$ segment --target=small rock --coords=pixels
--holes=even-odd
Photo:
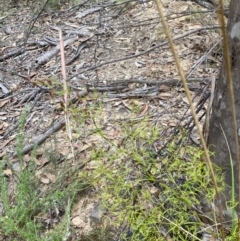
[[[103,216],[106,212],[106,210],[107,209],[103,208],[99,203],[95,205],[92,210],[90,216],[90,218],[93,222],[98,223],[100,222]]]
[[[71,222],[71,224],[77,227],[82,228],[86,225],[84,221],[78,216],[76,217],[74,217]]]

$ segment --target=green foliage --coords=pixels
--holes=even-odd
[[[27,114],[27,109],[29,108],[25,108],[19,120],[19,132],[17,136],[17,151],[18,157],[22,162],[23,155],[22,157],[22,152],[24,145],[24,126],[26,122]]]
[[[86,162],[90,159],[94,164],[94,168],[89,171],[73,172],[64,166],[55,183],[47,192],[42,190],[42,186],[34,174],[36,169],[35,161],[36,155],[36,150],[32,152],[32,158],[25,168],[22,152],[24,141],[24,129],[26,121],[27,111],[25,110],[21,116],[19,123],[19,133],[17,139],[18,158],[20,162],[20,169],[14,172],[14,176],[6,176],[3,171],[11,166],[6,159],[1,163],[0,180],[0,200],[4,209],[0,221],[0,231],[4,236],[13,240],[60,240],[68,236],[71,207],[76,195],[85,189],[90,185],[99,189],[98,197],[107,212],[102,222],[95,231],[82,236],[80,240],[97,240],[101,241],[108,240],[117,235],[119,239],[131,241],[140,240],[152,241],[159,240],[165,240],[168,235],[179,240],[199,240],[198,233],[205,228],[192,207],[201,203],[202,195],[211,201],[215,194],[207,165],[204,161],[202,150],[197,147],[192,147],[187,144],[187,135],[183,130],[168,144],[161,155],[157,155],[153,147],[156,141],[159,141],[159,127],[149,125],[150,119],[146,118],[139,121],[113,121],[114,127],[121,130],[121,141],[117,142],[113,139],[109,139],[101,118],[103,114],[102,104],[98,101],[98,104],[86,106],[80,110],[71,106],[69,111],[73,125],[77,124],[78,129],[77,138],[94,136],[94,141],[97,136],[101,139],[101,145],[95,145],[87,150]],[[46,226],[41,218],[50,210],[55,208],[56,204],[62,206],[68,206],[59,224],[46,233]],[[45,153],[56,170],[57,166],[55,154],[57,142]],[[218,182],[222,184],[221,171],[215,167]],[[70,179],[69,185],[63,187],[66,174]],[[140,109],[133,105],[131,107],[131,112],[139,113]],[[86,129],[86,121],[92,125]],[[14,185],[13,191],[10,186]]]
[[[140,121],[130,121],[126,122],[117,120],[110,123],[117,129],[121,130],[121,141],[117,141],[112,139],[108,139],[105,127],[101,126],[102,107],[101,103],[97,105],[92,105],[81,111],[81,118],[78,118],[78,111],[72,108],[71,112],[77,122],[79,130],[84,129],[85,120],[94,120],[95,128],[88,128],[84,135],[89,137],[98,134],[100,139],[106,143],[94,146],[94,148],[88,151],[89,158],[94,164],[94,169],[86,175],[84,172],[80,174],[81,177],[89,179],[93,182],[93,186],[100,188],[99,197],[103,206],[107,211],[99,230],[98,235],[94,234],[87,235],[83,240],[109,240],[104,236],[99,235],[103,232],[108,229],[108,235],[113,236],[117,235],[120,240],[166,240],[167,234],[174,238],[176,237],[180,240],[199,240],[199,233],[206,228],[192,207],[195,205],[200,205],[203,197],[207,198],[210,203],[215,195],[210,173],[204,159],[202,150],[198,147],[189,146],[187,142],[187,133],[182,131],[168,144],[164,150],[164,155],[157,155],[153,148],[155,141],[159,141],[159,128],[153,125],[149,125],[150,119],[146,118]],[[219,185],[222,185],[222,176],[220,168],[214,167]],[[139,113],[139,108],[133,105],[130,105],[131,112]]]
[[[24,138],[23,132],[26,119],[26,109],[20,117],[19,126],[19,133],[17,139],[18,158],[20,162],[19,170],[13,171],[13,175],[6,176],[3,171],[11,165],[6,159],[0,163],[0,202],[3,209],[0,218],[0,234],[11,240],[35,241],[46,240],[62,240],[66,232],[66,227],[69,223],[70,208],[65,212],[61,218],[61,223],[52,231],[47,234],[46,231],[47,226],[43,219],[41,218],[51,210],[61,209],[60,207],[65,205],[68,200],[68,205],[70,207],[76,195],[86,189],[89,184],[85,181],[75,175],[71,175],[71,183],[65,188],[62,187],[63,179],[66,172],[59,176],[55,184],[47,192],[43,190],[40,182],[35,175],[36,166],[34,161],[36,158],[36,152],[34,151],[27,167],[24,166],[22,153],[21,151],[23,146]],[[71,171],[69,170],[69,175]]]
[[[203,194],[211,200],[214,194],[209,171],[203,160],[201,148],[178,145],[179,140],[173,140],[167,147],[168,155],[164,157],[160,157],[156,158],[151,147],[158,134],[156,127],[149,127],[148,122],[143,121],[136,127],[126,126],[126,141],[122,147],[117,149],[116,153],[108,157],[108,161],[102,162],[96,171],[100,176],[97,182],[101,183],[102,189],[100,197],[104,206],[108,211],[107,217],[110,217],[116,221],[112,224],[118,231],[124,225],[128,227],[129,232],[122,232],[122,240],[165,240],[166,238],[163,233],[169,234],[173,237],[178,237],[178,240],[199,240],[197,235],[201,228],[202,224],[192,207],[193,205],[200,204],[200,198],[199,194]],[[184,133],[178,138],[185,139]]]

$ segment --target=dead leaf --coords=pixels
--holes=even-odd
[[[68,160],[75,158],[74,157],[74,152],[73,154],[72,152],[68,154],[66,158]]]
[[[41,177],[40,180],[43,184],[49,184],[50,182],[51,181],[47,178]]]
[[[92,146],[92,143],[87,143],[83,142],[74,146],[76,147],[78,152],[81,152],[87,149],[91,146]]]
[[[183,97],[182,100],[187,104],[189,104],[188,98],[187,97]]]
[[[78,217],[74,217],[71,222],[72,225],[81,228],[79,227],[84,227],[86,225],[84,221],[79,217],[81,216],[76,216]]]
[[[7,169],[3,171],[4,175],[8,176],[12,176],[12,171],[9,169]]]
[[[159,89],[161,92],[166,92],[170,91],[170,87],[166,85],[161,85]]]
[[[0,109],[2,107],[10,101],[10,99],[2,101],[0,101]]]
[[[44,148],[40,147],[39,147],[36,152],[36,157],[41,157],[42,156],[44,152]]]
[[[199,24],[197,25],[192,25],[188,27],[189,30],[194,29],[194,30],[197,29],[201,29],[202,27],[203,26]]]
[[[168,125],[172,127],[175,127],[176,125],[176,123],[174,122],[169,122],[169,124]]]
[[[48,173],[46,173],[43,175],[53,183],[55,183],[56,179],[56,176],[54,174]]]
[[[69,153],[69,149],[64,147],[63,147],[60,149],[59,150],[60,155],[65,156],[67,156]]]
[[[10,142],[14,139],[15,139],[15,135],[9,138],[9,139],[4,142],[0,148],[1,150],[3,148]]]
[[[158,96],[159,98],[165,100],[171,97],[171,93],[159,93]]]
[[[46,158],[42,158],[40,159],[36,159],[35,162],[39,167],[36,169],[39,169],[43,167],[43,166],[49,162],[50,161]]]
[[[141,110],[141,112],[139,116],[140,117],[144,116],[148,109],[148,105],[149,104],[145,103]]]
[[[18,39],[22,39],[24,36],[24,32],[22,32],[18,35],[17,36]]]
[[[9,126],[10,125],[6,122],[2,122],[4,123],[0,124],[0,135],[2,135],[6,130]]]
[[[156,197],[160,192],[160,189],[156,187],[152,186],[154,187],[150,187],[149,190],[149,192]]]
[[[25,155],[24,155],[23,159],[25,163],[29,163],[31,159],[31,157],[27,154]]]
[[[0,124],[0,129],[6,128],[10,125],[6,122],[4,122]]]
[[[5,116],[0,116],[0,120],[7,120],[7,117]]]
[[[122,101],[115,101],[113,105],[114,106],[118,106],[123,103],[122,102]]]

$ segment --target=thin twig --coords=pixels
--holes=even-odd
[[[60,28],[59,30],[60,46],[61,60],[61,64],[63,80],[64,99],[64,106],[65,108],[64,113],[66,125],[67,134],[69,141],[70,146],[73,157],[75,160],[74,150],[72,142],[72,133],[71,129],[69,116],[68,111],[68,90],[67,81],[66,68],[64,50],[64,44],[62,36],[62,32]]]
[[[115,59],[101,63],[97,65],[87,68],[74,75],[69,78],[69,80],[79,75],[88,71],[90,71],[112,63],[114,63],[138,57],[149,53],[155,49],[162,47],[168,44],[168,41],[166,41],[158,45],[152,47],[138,54],[127,56],[116,59]],[[197,29],[189,31],[179,36],[174,37],[173,39],[174,41],[177,40],[181,39],[192,34],[206,30],[211,30],[216,29],[221,27],[218,25],[212,25],[214,26],[209,26],[201,28],[202,29]]]
[[[24,155],[28,153],[34,149],[37,146],[41,144],[53,134],[58,131],[65,126],[66,122],[64,117],[58,121],[53,124],[44,134],[42,134],[33,140],[32,144],[30,144],[24,147],[22,153]],[[78,100],[80,98],[87,94],[87,90],[85,89],[84,88],[81,92],[77,93],[78,98],[74,98],[69,102],[72,104],[76,103]],[[13,156],[16,157],[17,155],[16,151]]]
[[[182,81],[186,96],[190,105],[191,112],[193,116],[197,129],[200,138],[204,151],[208,166],[209,167],[214,186],[216,194],[216,196],[219,200],[219,192],[217,183],[212,164],[210,158],[208,150],[201,129],[192,101],[191,95],[186,81],[185,75],[182,68],[180,64],[180,61],[178,56],[174,45],[173,38],[172,38],[165,18],[163,12],[162,5],[160,1],[161,0],[156,0],[157,7],[165,32],[166,35],[174,57],[178,71]],[[223,226],[223,220],[222,209],[221,205],[219,205],[219,209],[221,226],[222,237],[223,241],[224,241],[225,236]]]
[[[30,35],[32,29],[37,20],[41,14],[44,10],[50,0],[46,0],[46,1],[43,6],[42,8],[37,15],[33,20],[27,32],[25,40],[25,44],[24,44],[25,46]]]

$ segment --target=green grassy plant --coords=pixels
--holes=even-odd
[[[206,228],[192,207],[195,205],[200,205],[204,202],[203,197],[211,203],[215,196],[215,192],[213,186],[209,169],[206,165],[202,149],[198,147],[189,146],[187,139],[187,134],[183,130],[165,147],[163,155],[157,155],[153,148],[154,142],[159,139],[159,135],[160,127],[149,124],[150,120],[149,116],[139,121],[120,121],[116,120],[111,123],[116,129],[121,130],[121,140],[113,140],[107,138],[107,133],[101,119],[103,113],[101,102],[81,111],[81,118],[77,118],[79,114],[77,110],[72,109],[71,112],[78,125],[79,130],[84,129],[85,119],[92,120],[96,127],[89,128],[84,134],[86,138],[96,134],[105,142],[88,151],[89,159],[94,162],[94,168],[86,177],[86,173],[79,173],[80,176],[91,179],[99,191],[98,198],[103,206],[106,208],[107,212],[100,226],[98,238],[101,240],[109,240],[99,234],[107,229],[113,237],[118,231],[120,240],[166,240],[167,235],[174,238],[178,236],[178,240],[200,240],[202,230]],[[220,189],[223,189],[221,170],[214,166],[217,180]],[[215,218],[214,212],[208,217],[213,226],[218,222]],[[139,109],[133,104],[129,104],[132,113],[139,113]],[[83,238],[96,238],[96,233],[87,235]],[[98,115],[98,121],[93,121]],[[80,137],[83,132],[79,132]]]
[[[97,147],[91,151],[91,159],[94,160],[96,168],[91,175],[93,182],[93,186],[101,187],[99,198],[103,206],[107,209],[107,213],[103,222],[102,228],[110,227],[120,232],[123,240],[164,240],[166,238],[160,230],[161,229],[173,237],[178,237],[178,240],[199,240],[198,236],[203,224],[191,206],[200,204],[202,193],[208,200],[212,200],[215,194],[208,168],[203,160],[203,153],[201,149],[197,147],[191,147],[186,144],[187,134],[183,132],[169,143],[165,151],[165,156],[157,156],[153,148],[154,141],[159,139],[159,127],[149,125],[149,117],[136,123],[135,121],[130,122],[118,121],[114,122],[115,128],[121,129],[122,140],[120,146],[116,141],[107,139],[105,131],[98,124],[102,122],[95,123],[95,132],[91,128],[91,133],[98,134],[107,144]],[[101,116],[99,112],[101,106],[95,106],[96,109],[92,108],[85,114],[94,118],[94,116]],[[138,113],[140,109],[130,106],[132,112]],[[130,232],[119,231],[125,225]],[[185,145],[179,144],[181,140]],[[219,177],[218,183],[222,183]],[[110,226],[106,224],[111,222]]]
[[[77,126],[76,136],[79,140],[94,137],[100,144],[87,149],[85,159],[80,161],[94,163],[94,168],[88,170],[72,171],[66,165],[58,172],[56,161],[51,153],[56,152],[56,146],[52,146],[53,150],[48,150],[48,156],[55,172],[58,173],[58,178],[48,191],[42,191],[41,184],[34,174],[36,166],[34,161],[36,157],[36,150],[32,152],[31,160],[26,168],[24,164],[24,159],[21,151],[23,147],[25,122],[27,110],[23,113],[20,119],[18,139],[17,143],[20,166],[19,170],[13,171],[13,175],[7,177],[2,170],[12,167],[7,160],[1,162],[0,195],[0,200],[4,209],[3,214],[0,219],[0,230],[4,237],[14,240],[61,240],[68,235],[70,228],[70,216],[71,208],[76,196],[89,186],[96,187],[99,191],[94,194],[107,211],[103,219],[94,232],[82,235],[78,240],[108,240],[112,237],[130,241],[141,240],[166,240],[167,236],[181,240],[200,240],[200,231],[206,228],[192,207],[201,204],[203,195],[210,203],[215,194],[209,171],[205,163],[202,150],[198,147],[188,146],[187,135],[182,129],[177,136],[172,139],[161,154],[157,155],[153,148],[155,141],[159,141],[159,126],[149,125],[151,119],[147,117],[140,120],[133,119],[132,121],[114,120],[111,124],[121,132],[121,139],[108,139],[103,113],[102,102],[79,109],[72,106],[69,110],[73,126]],[[54,207],[56,203],[61,206],[66,207],[60,223],[47,232],[46,224],[41,221],[41,217]],[[140,110],[135,104],[130,102],[129,107],[132,113],[138,114]],[[221,171],[214,167],[218,180],[218,184],[222,182]],[[64,185],[66,175],[70,178],[68,185]],[[212,215],[211,220],[213,225],[217,222]],[[12,182],[15,187],[10,193]],[[86,121],[91,124],[86,129]]]
[[[150,145],[149,140],[155,140],[148,137],[152,130],[152,136],[156,135],[155,130],[148,129],[143,121],[138,128],[134,130],[126,144],[127,149],[122,148],[113,155],[109,157],[107,163],[101,165],[97,171],[98,173],[102,173],[100,180],[102,187],[101,199],[103,204],[108,209],[108,217],[112,217],[115,221],[113,224],[117,230],[124,224],[129,228],[130,235],[123,232],[122,236],[123,240],[165,240],[162,230],[174,237],[178,237],[178,240],[199,240],[198,233],[201,229],[202,225],[196,214],[191,208],[193,205],[200,204],[200,193],[204,193],[209,200],[213,199],[214,193],[210,177],[209,171],[202,159],[203,152],[198,148],[178,146],[175,141],[169,144],[168,150],[170,154],[165,158],[156,159],[148,148],[138,148],[135,144],[139,141],[144,142]],[[187,154],[188,160],[184,159]]]
[[[36,151],[33,151],[31,159],[27,167],[25,167],[21,151],[23,147],[24,139],[24,126],[26,119],[26,111],[24,111],[20,118],[19,127],[19,132],[17,142],[18,157],[20,164],[18,170],[13,171],[13,175],[6,176],[4,173],[5,167],[11,167],[11,165],[6,158],[1,162],[0,171],[0,199],[3,210],[0,219],[0,233],[8,240],[38,241],[43,240],[61,240],[66,234],[66,227],[69,226],[69,222],[70,208],[64,211],[61,218],[61,223],[54,229],[49,232],[41,217],[47,213],[52,209],[56,209],[56,206],[65,206],[68,200],[68,206],[70,207],[76,195],[84,190],[88,187],[88,183],[75,175],[71,175],[71,170],[69,170],[69,174],[71,177],[71,181],[68,186],[63,187],[63,181],[64,175],[59,175],[56,181],[55,185],[51,186],[48,191],[42,191],[42,187],[40,182],[36,177],[34,173],[36,169],[36,165],[34,161],[36,157]]]

